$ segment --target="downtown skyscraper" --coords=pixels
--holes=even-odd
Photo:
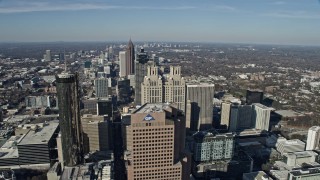
[[[64,73],[56,75],[57,92],[59,111],[60,136],[61,140],[62,156],[62,164],[65,166],[73,166],[83,162],[83,136],[81,123],[80,116],[80,106],[79,101],[80,103],[79,95],[78,76],[77,74]]]
[[[136,73],[135,72],[135,54],[134,45],[131,40],[131,37],[127,46],[125,55],[126,57],[126,73],[124,74],[129,75]]]
[[[213,116],[213,104],[214,92],[215,88],[214,84],[202,83],[194,83],[192,84],[187,84],[186,86],[186,113],[190,114],[190,117],[187,117],[187,126],[188,128],[189,126],[192,131],[198,131],[207,130],[212,128]],[[188,100],[190,104],[188,106]],[[187,107],[190,107],[189,110]]]
[[[144,79],[147,74],[147,69],[148,65],[152,65],[154,64],[153,61],[149,61],[150,59],[148,55],[144,50],[142,47],[140,51],[137,55],[137,58],[135,64],[135,104],[140,105],[142,105],[141,98],[141,84],[143,83]]]
[[[181,153],[184,147],[185,129],[184,119],[179,117],[177,114],[177,109],[168,103],[154,103],[150,104],[148,102],[131,114],[131,122],[125,128],[125,142],[127,151],[125,158],[128,162],[127,170],[128,180],[152,179],[181,180],[184,173],[181,162],[180,163]]]

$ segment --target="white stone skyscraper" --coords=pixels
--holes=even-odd
[[[177,108],[183,111],[185,111],[185,81],[183,77],[181,77],[181,66],[170,66],[170,74],[166,76],[163,77],[165,77],[164,90],[164,102],[166,102],[175,103],[177,106]]]
[[[255,129],[263,130],[268,131],[269,129],[270,119],[270,115],[272,108],[267,107],[259,103],[254,103],[253,106],[253,113],[252,117],[255,121]]]
[[[230,119],[231,107],[231,103],[225,102],[224,101],[221,105],[221,125],[227,126],[225,127],[228,129],[230,125]]]
[[[163,101],[163,88],[162,77],[158,74],[159,69],[158,67],[153,65],[154,66],[148,66],[147,69],[147,74],[144,79],[144,80],[141,84],[141,102],[142,104],[149,103],[162,103]]]
[[[309,128],[308,132],[308,136],[306,146],[306,150],[314,150],[319,149],[320,132],[320,127],[318,126],[311,126],[313,127]]]
[[[129,74],[127,74],[127,70],[126,55],[126,51],[120,51],[119,54],[119,63],[120,71],[119,76],[121,77],[125,77]]]

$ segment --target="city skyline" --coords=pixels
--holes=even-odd
[[[317,32],[320,26],[317,22],[320,18],[319,10],[320,4],[318,0],[309,0],[305,1],[295,0],[267,0],[258,2],[253,0],[233,1],[213,1],[205,0],[200,3],[194,0],[180,1],[145,1],[141,0],[133,1],[108,1],[96,0],[92,1],[78,0],[72,1],[60,0],[52,2],[47,0],[34,0],[30,1],[18,0],[0,0],[0,23],[4,25],[0,36],[1,42],[40,42],[63,41],[127,41],[131,36],[134,41],[160,41],[230,43],[284,44],[311,45],[320,45],[320,39]]]

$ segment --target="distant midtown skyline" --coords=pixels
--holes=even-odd
[[[188,44],[195,44],[195,45],[199,44],[199,45],[203,44],[220,45],[218,44],[224,45],[222,44],[229,45],[241,45],[248,46],[257,45],[257,46],[261,45],[272,46],[272,45],[279,46],[302,46],[309,47],[307,46],[314,47],[319,47],[320,45],[316,44],[315,45],[311,44],[290,44],[278,43],[280,44],[272,43],[258,43],[238,42],[201,42],[193,41],[195,42],[179,41],[133,41],[134,45],[138,45],[140,46],[145,43],[151,44],[152,43],[168,43],[168,44],[172,43],[181,44],[179,45]],[[128,43],[128,41],[122,40],[118,41],[23,41],[0,41],[0,44],[50,44],[69,43],[101,43],[110,44],[114,43],[118,44],[122,44],[124,45]]]
[[[75,0],[71,1],[63,0],[50,1],[46,0],[0,0],[0,21],[1,25],[0,42],[25,42],[80,41],[127,41],[131,35],[133,41],[158,41],[197,42],[240,43],[306,45],[320,45],[319,31],[320,27],[320,5],[319,0],[243,0],[239,1],[229,0],[195,0],[173,1],[166,0],[160,1],[134,0],[136,1],[122,0],[115,1],[95,0]]]

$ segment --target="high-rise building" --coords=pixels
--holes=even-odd
[[[252,117],[252,106],[250,105],[246,105],[232,104],[231,107],[230,120],[230,124],[229,131],[234,131],[252,128],[254,127],[254,123]]]
[[[310,129],[309,127],[307,141],[306,146],[306,150],[317,150],[319,149],[320,133],[320,126],[312,126]]]
[[[81,118],[83,130],[84,142],[84,153],[99,151],[106,151],[111,149],[111,142],[110,144],[111,139],[110,126],[110,122],[107,116],[100,116],[88,114],[84,114]]]
[[[263,99],[263,91],[261,90],[250,90],[248,89],[246,93],[246,102],[249,106],[250,105],[254,103],[262,103]]]
[[[270,108],[258,103],[255,103],[251,105],[242,105],[235,103],[231,104],[230,103],[231,110],[230,108],[229,125],[229,131],[236,131],[255,128],[255,129],[269,131],[270,115],[272,108]],[[222,114],[224,118],[225,122],[223,123],[226,123],[226,119],[228,119],[227,115],[229,115],[226,113]],[[227,108],[228,104],[223,104],[224,107]],[[222,112],[224,112],[224,109],[222,109]]]
[[[63,159],[62,164],[66,166],[73,166],[83,162],[83,139],[81,123],[80,118],[80,103],[78,81],[78,74],[63,73],[56,76],[56,81],[58,101],[59,113],[59,120],[60,128]]]
[[[159,76],[158,71],[159,71],[157,66],[148,66],[147,69],[147,73],[145,77],[143,82],[141,84],[141,104],[150,103],[159,103],[163,102],[163,93],[162,82],[162,78],[163,77]]]
[[[168,76],[164,76],[165,81],[164,86],[164,102],[168,102],[177,104],[178,109],[182,110],[184,113],[185,109],[185,81],[183,77],[181,77],[181,66],[170,66],[170,73]]]
[[[127,171],[128,180],[149,179],[153,179],[180,180],[182,177],[182,165],[180,161],[180,156],[182,151],[182,147],[184,147],[184,138],[185,128],[184,119],[179,119],[177,112],[178,110],[166,103],[158,103],[154,104],[146,104],[131,114],[131,122],[125,128],[125,134],[127,153],[126,151]]]
[[[143,104],[141,102],[141,85],[144,80],[144,78],[147,74],[147,66],[153,64],[150,60],[149,62],[149,57],[147,53],[145,52],[143,48],[142,47],[139,53],[137,53],[137,56],[135,64],[135,104],[139,105]]]
[[[225,128],[228,129],[229,129],[230,123],[230,119],[231,107],[231,103],[225,102],[224,101],[221,105],[221,121],[220,125],[223,126],[227,127]]]
[[[59,130],[59,125],[58,121],[50,121],[49,123],[39,124],[34,124],[31,128],[23,137],[17,144],[19,156],[19,165],[42,164],[53,164],[56,160],[58,158],[55,143]]]
[[[111,118],[113,115],[113,105],[112,98],[104,98],[100,99],[100,97],[97,101],[97,115],[107,115]]]
[[[119,61],[120,71],[119,76],[122,77],[126,77],[128,74],[127,75],[128,71],[126,70],[130,67],[127,67],[126,56],[126,51],[120,51],[119,54]]]
[[[108,97],[108,79],[106,78],[98,78],[100,79],[95,79],[94,81],[96,96],[97,98],[104,97]]]
[[[126,49],[126,74],[129,75],[134,74],[135,72],[135,54],[134,45],[131,40],[131,37],[130,39]]]
[[[51,61],[52,59],[51,54],[51,50],[46,50],[46,54],[44,54],[44,57],[45,61]]]
[[[194,131],[198,131],[207,130],[212,128],[213,114],[213,108],[214,88],[214,84],[203,83],[200,83],[196,84],[187,84],[186,87],[186,100],[190,100],[191,106],[191,110],[190,119],[187,119],[187,124],[191,123],[190,124],[190,128]]]
[[[116,87],[117,95],[117,100],[118,102],[127,103],[129,102],[131,98],[131,94],[130,81],[129,79],[119,79],[117,82],[117,89]]]
[[[193,159],[197,162],[203,162],[223,160],[227,160],[232,158],[234,153],[235,143],[234,136],[232,133],[222,134],[218,134],[217,132],[211,131],[200,131],[193,135],[194,142],[193,153]]]
[[[255,125],[255,129],[263,130],[267,131],[269,130],[270,116],[272,108],[270,108],[258,103],[254,103],[253,106],[253,112],[252,117]]]

